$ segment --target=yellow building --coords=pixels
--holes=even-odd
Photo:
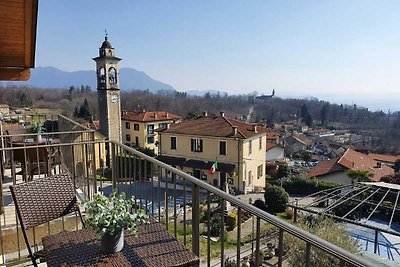
[[[127,111],[123,111],[121,119],[122,127],[122,137],[123,143],[129,146],[134,147],[148,148],[154,151],[156,155],[158,152],[158,136],[156,130],[167,127],[167,125],[177,123],[181,120],[179,116],[165,111],[147,111],[143,110],[139,112]]]
[[[265,185],[265,166],[266,158],[265,154],[266,144],[266,129],[258,126],[242,122],[226,116],[222,111],[220,116],[213,117],[209,116],[205,113],[203,117],[173,125],[159,131],[159,154],[158,159],[170,165],[177,167],[190,174],[209,183],[219,187],[223,186],[226,182],[239,191],[242,192],[256,191],[262,189]],[[211,174],[210,168],[217,161],[217,168],[215,172]],[[168,176],[168,172],[162,175]]]

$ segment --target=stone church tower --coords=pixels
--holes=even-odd
[[[119,79],[120,81],[118,64],[121,59],[115,56],[115,51],[108,39],[107,34],[104,41],[99,49],[99,56],[92,59],[96,62],[97,84],[98,99],[100,118],[100,132],[110,140],[122,142],[121,133],[121,113],[120,94]]]

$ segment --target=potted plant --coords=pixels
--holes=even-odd
[[[31,127],[31,133],[36,133],[37,135],[36,134],[35,138],[37,142],[41,142],[42,141],[42,137],[41,134],[45,130],[44,125],[38,122],[34,122]]]
[[[137,234],[139,225],[149,223],[149,217],[145,214],[144,210],[139,210],[135,212],[132,212],[132,208],[135,203],[134,197],[127,199],[125,193],[118,194],[115,190],[107,197],[102,194],[95,194],[91,200],[84,202],[84,206],[86,214],[84,218],[85,227],[95,230],[99,235],[101,242],[101,248],[103,252],[108,254],[121,251],[123,247],[124,233],[124,229],[132,234]]]
[[[260,248],[258,255],[258,261],[259,265],[257,266],[262,266],[264,260],[265,252],[261,249]],[[255,251],[253,255],[252,253],[252,260],[254,266],[256,262],[256,253]]]

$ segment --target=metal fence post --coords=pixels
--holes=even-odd
[[[310,267],[311,265],[311,244],[307,242],[306,245],[306,267]]]
[[[200,235],[199,226],[200,220],[199,199],[199,188],[197,184],[192,183],[192,250],[195,255],[200,256],[200,251],[199,240]]]

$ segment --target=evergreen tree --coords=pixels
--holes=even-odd
[[[74,111],[73,115],[74,117],[78,117],[79,115],[79,111],[77,106],[76,105]]]
[[[311,127],[312,125],[312,120],[313,122],[311,115],[310,115],[307,107],[306,104],[303,104],[302,108],[301,106],[301,114],[303,122],[306,123],[307,126]]]
[[[329,107],[328,105],[330,104],[326,104],[322,107],[321,114],[321,124],[323,125],[327,125],[327,121],[328,115]]]
[[[84,103],[80,106],[79,113],[78,117],[86,119],[90,118],[91,115],[88,102],[86,98],[84,99]]]

